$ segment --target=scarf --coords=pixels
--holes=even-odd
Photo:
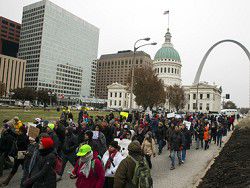
[[[90,153],[85,156],[80,158],[79,161],[79,167],[83,162],[82,168],[81,166],[80,172],[84,175],[85,175],[86,178],[88,178],[90,172],[91,166],[91,162],[93,158],[93,151],[90,152],[92,153]]]
[[[109,158],[106,163],[105,166],[105,171],[111,167],[111,163],[112,163],[115,156],[118,151],[116,150],[115,150],[112,152],[109,151]]]

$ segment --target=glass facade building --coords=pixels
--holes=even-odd
[[[66,96],[90,96],[91,88],[91,79],[92,73],[91,68],[93,60],[97,58],[99,35],[99,29],[93,25],[81,19],[47,0],[45,0],[26,6],[23,9],[22,25],[20,39],[20,43],[18,57],[27,60],[25,82],[25,86],[34,88],[35,89],[47,89]]]

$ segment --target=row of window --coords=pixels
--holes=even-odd
[[[60,70],[58,71],[65,71],[63,70],[64,69],[67,69],[65,70],[69,69],[74,71],[83,72],[82,68],[78,68],[67,65],[61,64],[59,64],[58,67],[63,68],[63,69],[58,69]]]
[[[35,13],[37,14],[32,14],[23,16],[22,21],[24,23],[26,23],[30,21],[38,19],[43,17],[44,13],[43,15],[44,11],[45,10],[41,10],[41,11]]]
[[[41,43],[41,41],[34,41],[36,42],[24,43],[23,43],[19,45],[19,50],[21,48],[22,50],[22,48],[27,46],[31,47],[34,46],[42,44]]]
[[[199,103],[199,109],[198,110],[203,110],[203,103]],[[206,109],[205,110],[209,111],[210,109],[210,105],[208,102],[206,105]],[[196,103],[193,103],[193,107],[192,108],[193,110],[197,110],[197,107]],[[190,104],[188,104],[188,110],[190,110]]]
[[[19,53],[22,52],[31,50],[40,49],[41,46],[39,44],[38,46],[34,46],[30,47],[22,48],[19,49]]]
[[[36,41],[41,41],[42,37],[40,36],[38,37],[26,39],[22,39],[22,38],[21,36],[20,40],[21,45],[22,43],[26,43]]]
[[[34,33],[25,35],[22,35],[22,40],[25,40],[26,39],[35,37],[43,35],[42,34],[42,32],[38,32]]]
[[[43,28],[43,23],[35,23],[32,25],[33,24],[26,26],[23,27],[22,25],[22,28],[21,33],[25,33],[27,31],[31,31],[35,28]]]
[[[34,24],[41,23],[43,22],[43,18],[41,18],[41,19],[29,22],[25,23],[22,24],[22,28],[26,28],[24,29],[27,30],[26,27],[26,26],[30,26]],[[32,28],[34,28],[33,26]]]
[[[17,25],[13,23],[6,21],[8,20],[2,19],[2,24],[7,25],[8,25],[13,28],[19,29],[20,30],[21,29],[20,25]]]
[[[201,99],[205,98],[204,96],[206,95],[207,100],[208,99],[210,99],[210,94],[204,94],[199,94],[200,97],[198,98]],[[196,95],[194,92],[193,97],[194,101],[196,98],[197,93]],[[190,99],[190,95],[188,95],[189,100]]]
[[[131,65],[132,64],[132,60],[123,60],[125,61],[121,60],[122,61],[117,60],[119,61],[113,61],[109,62],[111,61],[105,62],[98,62],[98,67],[107,66],[111,66],[116,65],[114,66],[119,65],[117,66],[122,65],[120,66],[125,65],[129,65],[127,64]],[[139,60],[141,65],[143,63],[143,61],[141,58],[140,60],[136,59],[135,62],[135,64],[139,64]]]
[[[30,13],[32,13],[45,8],[45,5],[42,6],[38,7],[37,7],[23,12],[23,17],[24,17]]]
[[[77,81],[82,80],[82,77],[75,76],[73,75],[69,75],[61,73],[57,73],[56,76],[57,74],[58,79],[62,80],[66,78],[64,77],[69,78],[71,78],[75,79],[75,82],[79,82]],[[69,79],[71,80],[73,79]]]
[[[109,94],[112,99],[113,95],[116,99],[116,97],[122,98],[122,92],[114,92],[114,96],[112,92],[109,93]],[[126,99],[127,95],[125,92],[125,97]]]
[[[23,30],[22,29],[21,34],[23,38],[25,35],[36,33],[39,32],[42,32],[42,29],[44,28],[40,27],[36,27],[38,28],[33,28],[29,30]]]
[[[24,56],[28,55],[39,54],[40,53],[40,49],[39,50],[29,51],[25,52],[21,52],[20,51],[19,56]]]
[[[159,68],[155,68],[155,72],[158,73],[167,73],[178,74],[178,76],[180,72],[179,69],[168,67],[163,67]]]

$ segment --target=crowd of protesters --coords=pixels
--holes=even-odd
[[[152,167],[151,158],[168,151],[171,165],[170,171],[176,169],[176,157],[179,166],[185,163],[188,158],[187,152],[193,143],[196,149],[208,150],[210,144],[217,144],[218,148],[222,146],[222,137],[227,135],[227,132],[234,129],[234,120],[235,116],[215,116],[207,114],[197,113],[188,113],[177,118],[174,117],[170,118],[158,113],[152,115],[136,112],[125,117],[123,116],[115,117],[113,113],[105,116],[100,116],[92,117],[85,111],[81,109],[77,118],[66,107],[62,113],[59,120],[55,122],[50,122],[36,117],[33,124],[39,129],[40,133],[35,139],[28,136],[27,131],[27,125],[23,124],[18,117],[3,122],[3,128],[0,141],[0,176],[3,176],[4,170],[12,168],[11,172],[5,180],[1,182],[0,186],[7,186],[21,165],[23,172],[20,183],[20,188],[55,188],[58,181],[62,180],[65,168],[68,162],[72,165],[72,171],[67,172],[71,179],[77,179],[75,184],[77,188],[95,188],[152,187],[152,180],[150,170]],[[60,168],[56,169],[59,163]],[[14,162],[10,159],[14,157]],[[168,149],[163,150],[164,146]]]

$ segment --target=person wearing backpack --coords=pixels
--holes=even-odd
[[[102,158],[102,160],[105,170],[105,179],[104,188],[113,188],[114,180],[114,176],[117,169],[121,161],[124,159],[122,155],[119,151],[120,150],[120,146],[119,146],[117,141],[112,141],[110,144],[108,149],[104,154]]]
[[[144,157],[143,158],[143,153],[139,142],[135,140],[135,141],[131,142],[128,147],[129,154],[120,164],[115,174],[114,181],[114,188],[140,188],[138,187],[145,188],[151,188],[153,184],[153,183],[148,165]]]
[[[56,161],[56,155],[54,151],[54,144],[53,140],[49,137],[42,137],[40,140],[38,153],[30,171],[28,178],[23,183],[24,187],[41,188],[56,188],[56,173],[54,169],[55,169]]]
[[[70,178],[73,179],[77,178],[76,183],[76,187],[79,188],[103,188],[105,177],[105,173],[103,168],[102,163],[99,159],[95,159],[93,156],[93,152],[90,145],[85,144],[81,146],[77,154],[78,158],[79,157],[73,170],[70,175]]]

